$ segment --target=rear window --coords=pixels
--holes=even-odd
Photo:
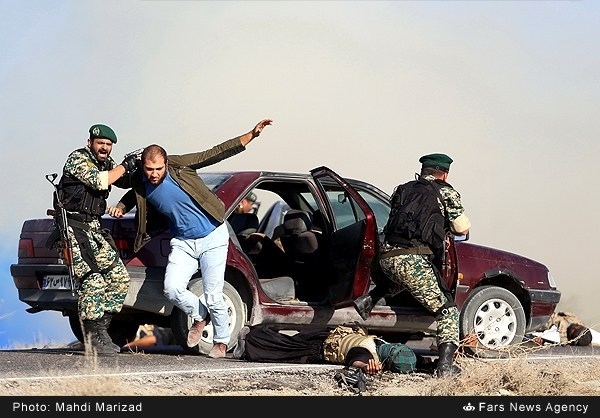
[[[199,177],[200,177],[208,188],[213,192],[214,192],[226,181],[233,175],[225,173],[204,173],[198,172]]]

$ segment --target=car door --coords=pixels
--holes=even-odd
[[[321,166],[310,171],[315,183],[323,197],[323,207],[330,222],[329,241],[331,264],[331,274],[328,300],[335,307],[341,307],[348,306],[353,299],[365,293],[369,287],[371,266],[379,245],[379,238],[375,216],[371,208],[358,192],[343,178],[327,167]]]

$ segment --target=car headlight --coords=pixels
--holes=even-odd
[[[548,277],[548,282],[551,287],[555,288],[557,287],[556,282],[554,278],[550,272],[548,271],[547,275]]]

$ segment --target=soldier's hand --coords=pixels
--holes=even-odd
[[[126,173],[130,174],[137,169],[137,165],[138,159],[136,154],[133,154],[126,157],[121,164],[125,169]]]

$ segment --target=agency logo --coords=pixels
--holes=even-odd
[[[464,405],[462,409],[465,411],[470,412],[475,410],[475,408],[470,402],[466,405]]]

